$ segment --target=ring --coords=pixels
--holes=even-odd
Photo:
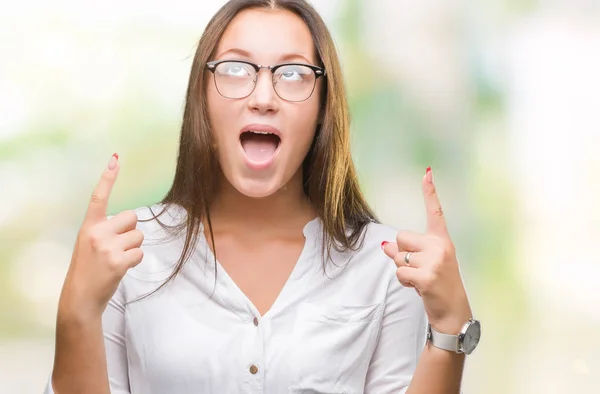
[[[405,255],[404,260],[405,264],[408,266],[410,266],[410,257],[412,253],[413,252],[409,252]]]

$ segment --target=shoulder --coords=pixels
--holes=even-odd
[[[382,241],[394,241],[398,230],[390,226],[373,222],[366,225],[362,231],[361,235],[354,249],[341,252],[331,249],[331,260],[326,263],[326,278],[339,278],[338,284],[348,290],[343,294],[350,294],[350,297],[366,298],[372,302],[380,302],[385,299],[390,285],[396,286],[393,282],[397,270],[393,260],[384,253],[381,247]]]
[[[398,230],[388,225],[372,222],[366,226],[362,235],[362,239],[356,252],[361,265],[367,265],[364,268],[374,273],[379,277],[393,275],[395,276],[396,267],[393,261],[383,251],[381,247],[382,242],[386,241],[390,242],[395,241]]]
[[[149,206],[139,207],[132,210],[136,215],[138,219],[138,223],[137,228],[149,235],[163,231],[167,228],[179,225],[185,222],[187,214],[184,208],[177,205],[167,205],[159,203]]]
[[[382,241],[394,241],[399,230],[391,226],[385,224],[372,222],[365,227],[364,234],[364,239],[365,243],[369,242],[374,243],[378,242],[380,247]]]

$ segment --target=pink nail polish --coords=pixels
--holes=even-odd
[[[111,156],[111,158],[108,164],[108,169],[110,170],[114,170],[117,166],[118,159],[118,155],[119,154],[115,153]]]
[[[427,167],[426,172],[426,176],[427,180],[429,183],[433,183],[432,176],[432,174],[431,167]]]

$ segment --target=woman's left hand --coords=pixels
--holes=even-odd
[[[441,206],[433,182],[431,169],[428,168],[422,182],[427,218],[427,226],[424,234],[407,231],[400,231],[396,238],[396,242],[382,242],[384,253],[394,260],[397,267],[397,276],[401,284],[407,287],[414,287],[422,298],[429,321],[436,330],[449,334],[458,334],[463,326],[472,316],[471,310],[465,288],[462,282],[454,246],[449,236]]]

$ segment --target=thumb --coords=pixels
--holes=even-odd
[[[112,155],[112,156],[97,185],[92,194],[85,217],[84,222],[91,223],[95,223],[106,219],[108,203],[111,192],[118,175],[120,167],[118,160],[118,154],[116,153]]]

